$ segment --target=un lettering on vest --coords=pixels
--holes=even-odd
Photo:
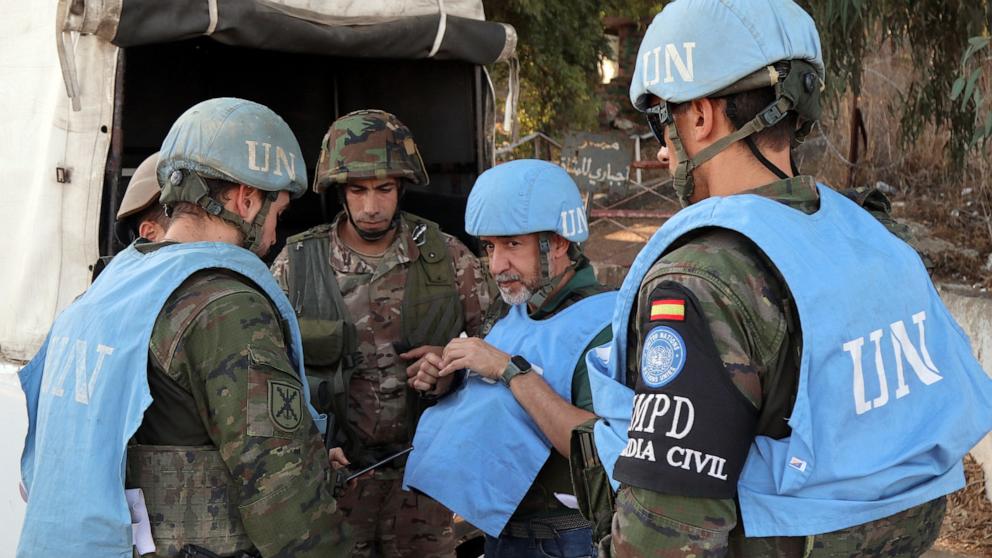
[[[652,434],[664,430],[664,436],[677,440],[684,439],[692,430],[695,419],[695,409],[691,400],[685,397],[668,395],[663,393],[642,393],[635,396],[633,413],[628,432],[628,443],[620,456],[653,462],[657,462],[653,441],[649,438],[634,436],[638,433]],[[662,457],[669,466],[706,475],[721,480],[727,480],[725,469],[726,459],[694,449],[673,444]]]
[[[107,359],[111,357],[115,349],[110,346],[98,343],[94,348],[87,341],[79,339],[71,340],[67,337],[61,336],[50,339],[45,361],[44,374],[41,386],[41,396],[56,397],[65,397],[67,379],[71,376],[74,378],[74,400],[84,405],[88,405]]]
[[[860,415],[887,405],[891,401],[888,375],[883,358],[883,341],[886,337],[886,329],[875,329],[867,335],[868,342],[875,348],[865,350],[866,341],[864,336],[853,339],[843,344],[842,349],[849,354],[852,360],[852,388],[855,412]],[[922,311],[912,315],[911,322],[917,326],[919,345],[914,345],[909,336],[904,319],[891,323],[888,328],[888,336],[895,363],[895,399],[900,399],[909,395],[911,391],[905,377],[904,359],[910,368],[924,386],[929,386],[943,379],[931,358],[926,346],[925,328],[926,312]],[[879,394],[869,401],[866,394],[864,357],[866,352],[873,352],[873,358],[868,359],[874,366],[879,388]]]
[[[249,169],[259,172],[270,173],[270,158],[273,146],[272,144],[261,142],[261,147],[264,152],[264,157],[260,159],[258,154],[260,142],[248,140],[246,140],[247,150],[247,160]],[[291,180],[295,180],[296,176],[295,165],[295,154],[291,152],[287,153],[281,146],[275,145],[275,168],[271,172],[277,176],[283,176],[283,168],[285,168],[288,175]]]
[[[561,211],[560,215],[561,223],[561,236],[567,238],[571,238],[588,230],[588,224],[584,208],[580,206],[576,208]]]
[[[662,47],[657,47],[643,55],[643,64],[644,70],[642,75],[644,87],[648,87],[662,82],[671,83],[675,81],[675,77],[672,71],[673,66],[683,82],[694,82],[693,50],[697,44],[693,42],[683,42],[681,54],[676,44],[666,44],[664,48],[664,54],[665,72],[663,77],[661,71]]]

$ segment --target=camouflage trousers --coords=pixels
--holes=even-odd
[[[454,558],[454,539],[452,527],[453,514],[446,508],[424,495],[402,490],[402,479],[400,474],[400,478],[373,478],[359,480],[357,486],[348,489],[338,501],[338,508],[343,512],[350,527],[355,545],[352,556],[360,558],[370,557],[385,558]]]
[[[652,505],[653,492],[623,486],[617,496],[611,534],[599,542],[599,557],[604,558],[669,558],[691,556],[697,558],[726,556],[748,558],[860,558],[864,557],[913,558],[920,556],[933,545],[939,533],[946,507],[946,498],[942,497],[885,518],[839,531],[808,537],[780,537],[752,538],[746,537],[740,524],[721,527],[713,525],[689,526],[668,517],[677,514]]]

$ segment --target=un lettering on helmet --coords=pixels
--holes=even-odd
[[[815,66],[822,81],[823,69],[820,39],[813,20],[801,7],[791,0],[676,0],[667,5],[652,21],[640,45],[630,89],[630,100],[638,110],[645,110],[651,95],[669,102],[678,103],[710,96],[761,69],[781,61],[804,60]]]
[[[665,70],[664,83],[671,83],[675,81],[672,71],[673,65],[677,71],[682,81],[689,82],[694,82],[693,50],[696,46],[696,42],[683,42],[681,54],[675,44],[669,43],[664,46],[664,66]],[[644,70],[643,75],[644,86],[649,87],[662,81],[661,69],[662,49],[659,45],[643,55]]]
[[[283,147],[264,142],[245,140],[247,147],[247,165],[250,170],[267,173],[270,172],[270,155],[274,146],[275,148],[275,167],[271,172],[277,176],[283,176],[283,170],[284,168],[290,180],[296,181],[296,155],[291,151],[287,152]],[[258,149],[259,144],[264,152],[264,157],[259,164]]]

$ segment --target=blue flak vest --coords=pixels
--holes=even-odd
[[[230,269],[255,283],[270,299],[289,326],[291,357],[301,376],[304,392],[309,391],[303,374],[301,337],[293,309],[262,261],[255,254],[227,243],[201,243],[173,244],[143,255],[132,246],[117,255],[90,288],[58,317],[40,351],[19,374],[27,402],[29,425],[21,463],[22,478],[28,493],[27,509],[17,553],[17,557],[132,557],[132,524],[124,493],[126,449],[152,400],[147,381],[149,342],[156,319],[169,296],[194,272],[209,268]],[[318,424],[324,420],[309,409]]]
[[[469,376],[461,388],[427,410],[420,419],[403,480],[404,489],[414,489],[425,493],[491,536],[499,536],[550,455],[551,443],[505,385],[499,382],[491,383],[474,374]],[[616,297],[615,291],[588,296],[546,319],[534,320],[526,314],[526,304],[514,305],[506,316],[497,322],[484,340],[510,355],[521,355],[534,365],[543,369],[543,379],[566,401],[571,402],[571,388],[574,370],[587,346],[609,323]]]
[[[963,486],[962,456],[992,428],[992,383],[972,355],[970,342],[941,301],[918,255],[859,206],[820,184],[821,208],[811,216],[767,198],[746,194],[708,199],[679,212],[652,237],[635,261],[622,286],[613,320],[614,340],[588,356],[595,411],[602,417],[595,432],[598,453],[610,472],[625,444],[634,392],[625,386],[628,325],[641,283],[650,267],[674,241],[696,228],[717,227],[738,231],[756,244],[776,266],[793,294],[802,328],[802,352],[795,406],[789,419],[791,436],[777,440],[758,435],[753,443],[738,484],[738,498],[747,537],[815,535],[878,520],[949,493]]]

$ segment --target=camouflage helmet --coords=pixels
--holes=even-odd
[[[161,190],[156,175],[156,168],[159,158],[159,153],[157,152],[144,160],[136,169],[129,182],[116,216],[116,220],[121,220],[141,212],[158,202]]]
[[[409,129],[396,116],[381,110],[362,110],[349,113],[333,122],[323,140],[314,183],[314,191],[319,193],[327,189],[333,184],[346,184],[349,180],[358,179],[395,177],[405,179],[416,185],[428,185],[429,179],[423,161]]]

